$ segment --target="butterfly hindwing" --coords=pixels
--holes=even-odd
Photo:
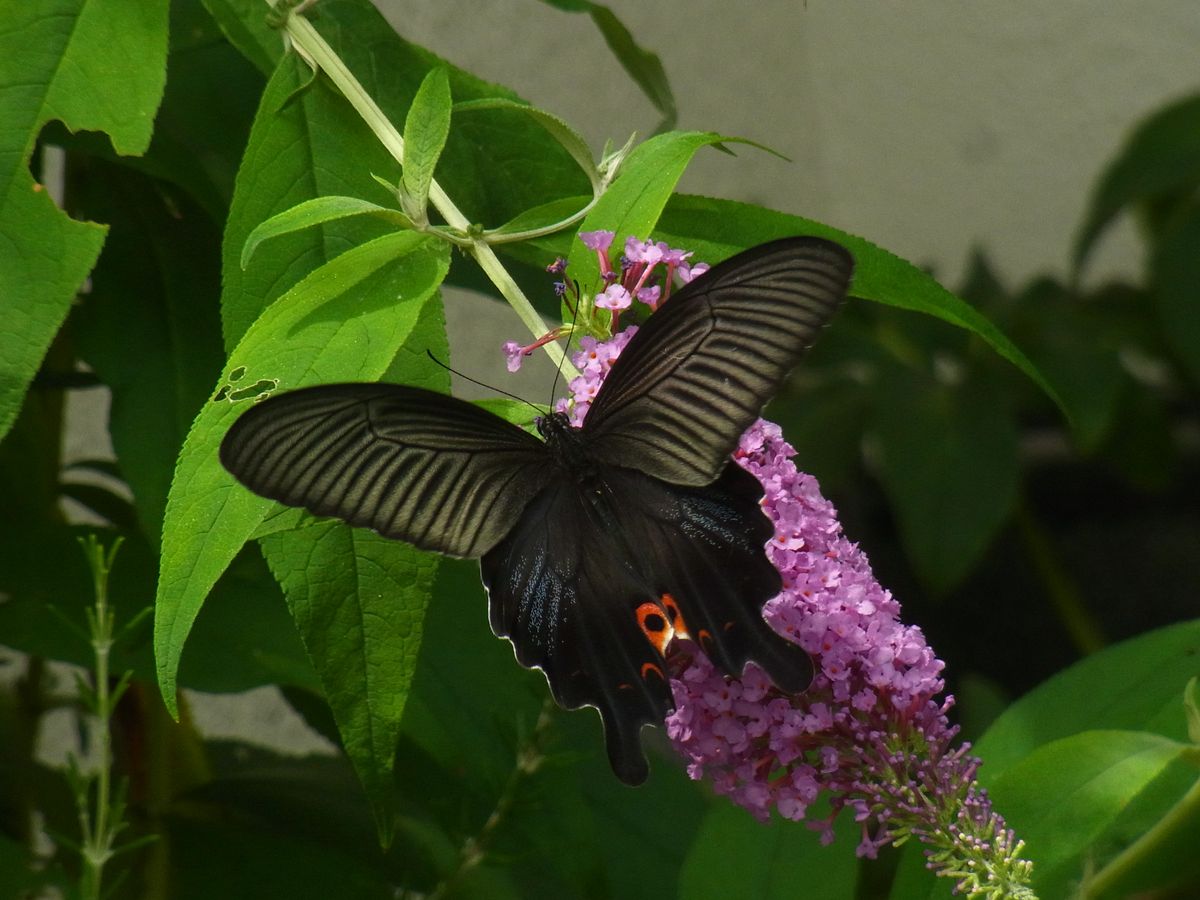
[[[591,456],[599,461],[631,467],[676,484],[706,485],[720,474],[741,433],[751,424],[845,297],[854,264],[843,247],[821,238],[795,237],[762,244],[720,263],[673,295],[644,324],[621,353],[591,405],[584,424]]]
[[[531,503],[512,532],[481,560],[482,577],[488,591],[490,621],[495,634],[511,639],[518,663],[543,670],[557,703],[568,710],[591,704],[601,711],[609,760],[615,773],[628,784],[643,782],[649,770],[639,740],[643,724],[660,724],[673,705],[662,652],[646,638],[637,616],[638,607],[653,599],[651,590],[632,567],[619,538],[596,518],[597,512],[575,482],[563,476]]]
[[[220,449],[221,462],[247,487],[259,494],[319,515],[332,516],[427,549],[455,556],[479,557],[511,530],[527,503],[538,493],[548,477],[550,457],[544,443],[484,409],[452,397],[410,386],[348,383],[304,388],[268,398],[245,412],[227,432]]]
[[[677,627],[698,645],[715,665],[734,678],[740,677],[746,663],[752,660],[764,669],[778,687],[789,692],[803,691],[812,678],[811,660],[802,649],[774,632],[762,617],[762,606],[784,587],[778,571],[765,555],[764,546],[773,534],[772,524],[759,507],[763,490],[756,478],[730,461],[714,484],[697,488],[672,485],[628,469],[611,469],[606,476],[610,492],[622,501],[621,528],[629,547],[639,549],[639,564],[660,593],[669,595],[679,612]]]

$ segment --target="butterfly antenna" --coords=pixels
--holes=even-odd
[[[581,294],[578,281],[573,281],[574,289],[576,300],[572,311],[571,328],[568,334],[567,343],[568,347],[570,343],[570,337],[574,335],[575,331],[575,327],[581,302]],[[556,373],[550,394],[550,404],[553,409],[554,397],[557,386],[562,374],[562,359],[556,369]],[[567,358],[565,349],[563,359]]]
[[[528,405],[535,411],[538,416],[543,416],[545,412],[534,404],[522,397],[471,377],[441,361],[427,348],[426,353],[433,362],[447,371],[471,383]]]

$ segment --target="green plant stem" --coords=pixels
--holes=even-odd
[[[404,144],[403,137],[312,24],[295,10],[287,14],[286,32],[299,53],[312,65],[322,70],[339,89],[392,156],[403,166]],[[515,311],[534,338],[540,338],[550,330],[487,243],[476,237],[465,247]],[[466,234],[472,233],[471,224],[434,179],[429,187],[429,199],[448,225]],[[568,380],[579,374],[557,341],[543,345],[551,359]]]
[[[1016,518],[1019,530],[1029,555],[1059,619],[1069,634],[1075,647],[1082,653],[1090,654],[1105,648],[1107,642],[1100,626],[1085,604],[1081,592],[1059,561],[1048,536],[1024,500],[1017,504]]]
[[[1189,821],[1200,814],[1200,780],[1199,778],[1182,798],[1156,823],[1088,880],[1083,894],[1084,898],[1100,897],[1115,886],[1139,863],[1153,853],[1155,849],[1166,841]]]
[[[81,888],[83,900],[99,900],[104,867],[114,854],[113,844],[121,823],[112,821],[109,815],[113,812],[111,770],[113,762],[111,728],[113,698],[109,685],[109,659],[113,641],[115,615],[108,605],[108,578],[113,558],[121,542],[117,540],[107,554],[94,537],[84,546],[91,559],[95,602],[89,616],[94,662],[94,714],[99,726],[99,758],[95,786],[94,814],[89,813],[88,798],[86,791],[80,805],[80,821],[83,838],[82,855],[84,866]]]
[[[491,813],[477,834],[470,837],[465,841],[459,855],[459,866],[428,895],[427,900],[439,900],[450,893],[459,880],[485,860],[490,843],[518,797],[520,789],[525,780],[539,768],[544,759],[540,745],[553,717],[554,705],[548,698],[543,704],[533,731],[525,742],[518,748],[516,763]]]

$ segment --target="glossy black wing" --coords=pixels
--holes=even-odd
[[[259,494],[322,516],[332,516],[429,550],[462,557],[479,557],[505,536],[548,479],[550,457],[545,444],[510,423],[470,403],[420,388],[388,384],[332,384],[289,391],[258,403],[236,420],[221,443],[220,461],[242,484]]]
[[[854,266],[850,254],[838,244],[816,237],[796,237],[765,243],[725,260],[684,287],[647,320],[620,355],[589,410],[583,427],[593,459],[637,469],[677,484],[704,485],[718,477],[742,432],[752,423],[844,299]]]
[[[762,552],[772,526],[759,507],[762,489],[754,478],[731,463],[714,484],[699,488],[674,486],[630,470],[603,468],[595,491],[585,491],[564,476],[531,503],[511,534],[481,560],[493,631],[512,640],[519,663],[544,670],[556,700],[567,709],[595,705],[603,719],[608,755],[614,771],[626,783],[640,783],[649,771],[639,742],[643,724],[660,724],[673,705],[663,652],[671,636],[669,625],[698,642],[717,666],[739,676],[747,660],[755,660],[783,690],[802,691],[812,676],[807,654],[772,631],[762,618],[762,604],[781,590],[781,577]]]

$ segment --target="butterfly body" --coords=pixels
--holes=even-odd
[[[811,678],[811,662],[799,647],[775,633],[762,618],[762,605],[782,589],[780,575],[763,551],[774,530],[761,508],[763,487],[729,458],[738,440],[845,296],[853,263],[844,248],[819,238],[790,238],[747,250],[686,285],[647,320],[614,363],[579,429],[559,412],[538,419],[540,439],[470,403],[422,389],[390,384],[323,385],[287,392],[258,404],[234,422],[221,446],[221,461],[243,484],[268,497],[445,554],[480,558],[492,630],[511,640],[519,663],[544,671],[556,700],[565,708],[593,705],[601,713],[610,763],[621,780],[638,784],[649,771],[639,742],[642,724],[660,723],[673,706],[665,654],[674,637],[691,639],[720,669],[737,678],[748,661],[757,662],[783,691],[801,691]]]

